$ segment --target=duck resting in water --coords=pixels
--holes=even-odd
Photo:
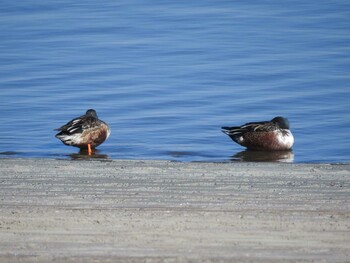
[[[93,109],[86,110],[86,114],[76,118],[70,121],[66,124],[54,130],[60,131],[54,136],[59,139],[66,145],[77,147],[81,149],[87,149],[89,155],[92,155],[92,150],[101,144],[109,137],[110,133],[110,129],[107,123],[101,120],[99,120],[96,111]]]
[[[290,130],[289,122],[286,118],[278,116],[274,118],[270,121],[254,122],[247,123],[241,126],[227,127],[222,127],[222,131],[229,136],[232,140],[248,149],[253,150],[269,151],[282,150],[290,150],[292,147],[294,142],[294,138]]]

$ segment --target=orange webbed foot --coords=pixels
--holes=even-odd
[[[92,151],[91,146],[92,145],[88,144],[88,155],[92,155]]]

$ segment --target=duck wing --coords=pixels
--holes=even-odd
[[[247,123],[241,126],[226,127],[222,127],[222,130],[225,134],[230,135],[241,135],[247,132],[262,132],[273,131],[279,128],[278,127],[278,126],[272,122],[268,121],[265,121],[261,122],[253,122]]]
[[[56,135],[69,135],[81,133],[86,130],[92,128],[96,127],[99,123],[100,121],[97,119],[91,116],[84,115],[79,117],[72,120],[66,124],[54,130],[60,131],[60,133]]]

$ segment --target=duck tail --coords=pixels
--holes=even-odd
[[[241,131],[240,127],[230,127],[224,126],[226,127],[221,127],[223,133],[224,133],[230,136],[231,135],[238,134],[236,133],[241,133]]]

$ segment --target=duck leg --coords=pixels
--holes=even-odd
[[[91,145],[92,144],[88,144],[88,155],[91,155],[92,154]]]

